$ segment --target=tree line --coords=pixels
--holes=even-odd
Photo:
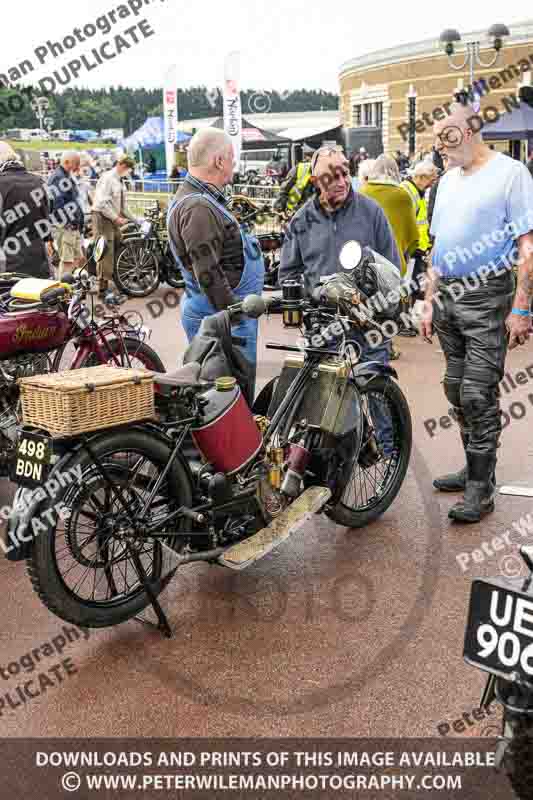
[[[163,112],[162,89],[137,89],[119,86],[106,89],[67,88],[63,93],[47,95],[50,105],[46,115],[54,119],[52,129],[87,129],[99,131],[105,128],[123,128],[127,136],[140,127],[149,116],[161,116]],[[290,92],[248,89],[241,92],[243,115],[259,112],[295,112],[329,110],[338,110],[339,96],[326,91],[301,89]],[[212,116],[221,116],[223,111],[221,91],[204,86],[198,86],[178,90],[178,114],[180,120],[189,120]],[[0,91],[0,129],[19,128],[37,128],[39,124],[26,94],[19,91],[2,87]]]

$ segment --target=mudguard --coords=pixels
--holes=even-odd
[[[33,533],[31,525],[31,521],[50,499],[50,494],[46,493],[42,487],[35,489],[19,488],[15,495],[11,512],[7,520],[6,531],[6,545],[4,552],[6,559],[10,561],[21,561],[26,559],[30,556],[33,543]],[[55,475],[69,472],[70,466],[82,448],[82,443],[79,441],[69,442],[69,449],[59,459],[52,469],[48,480],[54,479]],[[149,423],[128,426],[128,430],[135,429],[149,431],[151,435],[167,442],[168,440],[157,426]],[[117,427],[95,432],[85,440],[90,443],[103,435],[110,434],[121,429]],[[178,457],[192,485],[193,479],[189,464],[183,455],[179,452]]]
[[[261,390],[255,399],[252,409],[252,413],[255,415],[267,416],[269,408],[271,403],[276,382],[279,379],[276,377],[268,382]]]
[[[364,390],[372,381],[378,377],[392,377],[398,380],[398,373],[390,366],[378,361],[370,361],[357,364],[353,369],[353,375],[356,385],[359,390]]]

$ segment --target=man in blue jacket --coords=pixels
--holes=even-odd
[[[340,269],[339,256],[343,246],[347,241],[356,240],[363,246],[368,246],[389,260],[400,269],[400,258],[392,230],[381,207],[373,200],[352,189],[348,160],[338,148],[323,147],[315,152],[312,162],[312,179],[317,192],[293,217],[288,228],[281,255],[280,272],[280,281],[303,278],[306,294],[311,295],[313,290],[319,283],[321,277],[337,273]],[[370,347],[362,334],[356,337],[360,348],[362,361],[379,360],[386,364],[390,356],[390,341],[385,341],[377,347]]]
[[[74,151],[66,152],[61,159],[60,166],[53,172],[48,181],[48,192],[55,223],[54,228],[54,237],[60,260],[57,278],[61,280],[62,274],[70,272],[78,266],[81,260],[81,240],[84,224],[84,215],[80,200],[78,187],[74,175],[80,168],[80,155]],[[49,249],[49,255],[53,255],[50,244]],[[77,214],[71,210],[77,207]],[[65,207],[68,207],[68,213],[65,213]]]

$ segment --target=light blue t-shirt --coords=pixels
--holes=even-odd
[[[430,232],[436,238],[431,261],[442,277],[462,277],[479,271],[479,277],[509,267],[516,261],[517,252],[516,239],[533,229],[533,178],[523,163],[497,152],[485,166],[472,175],[463,176],[460,168],[455,168],[443,175],[439,183]]]

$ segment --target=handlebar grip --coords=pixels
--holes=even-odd
[[[50,304],[61,298],[65,296],[67,290],[63,287],[58,287],[49,290],[42,293],[40,297],[41,302]]]
[[[72,285],[74,284],[76,279],[75,278],[72,273],[66,273],[61,277],[61,282],[64,283]]]

